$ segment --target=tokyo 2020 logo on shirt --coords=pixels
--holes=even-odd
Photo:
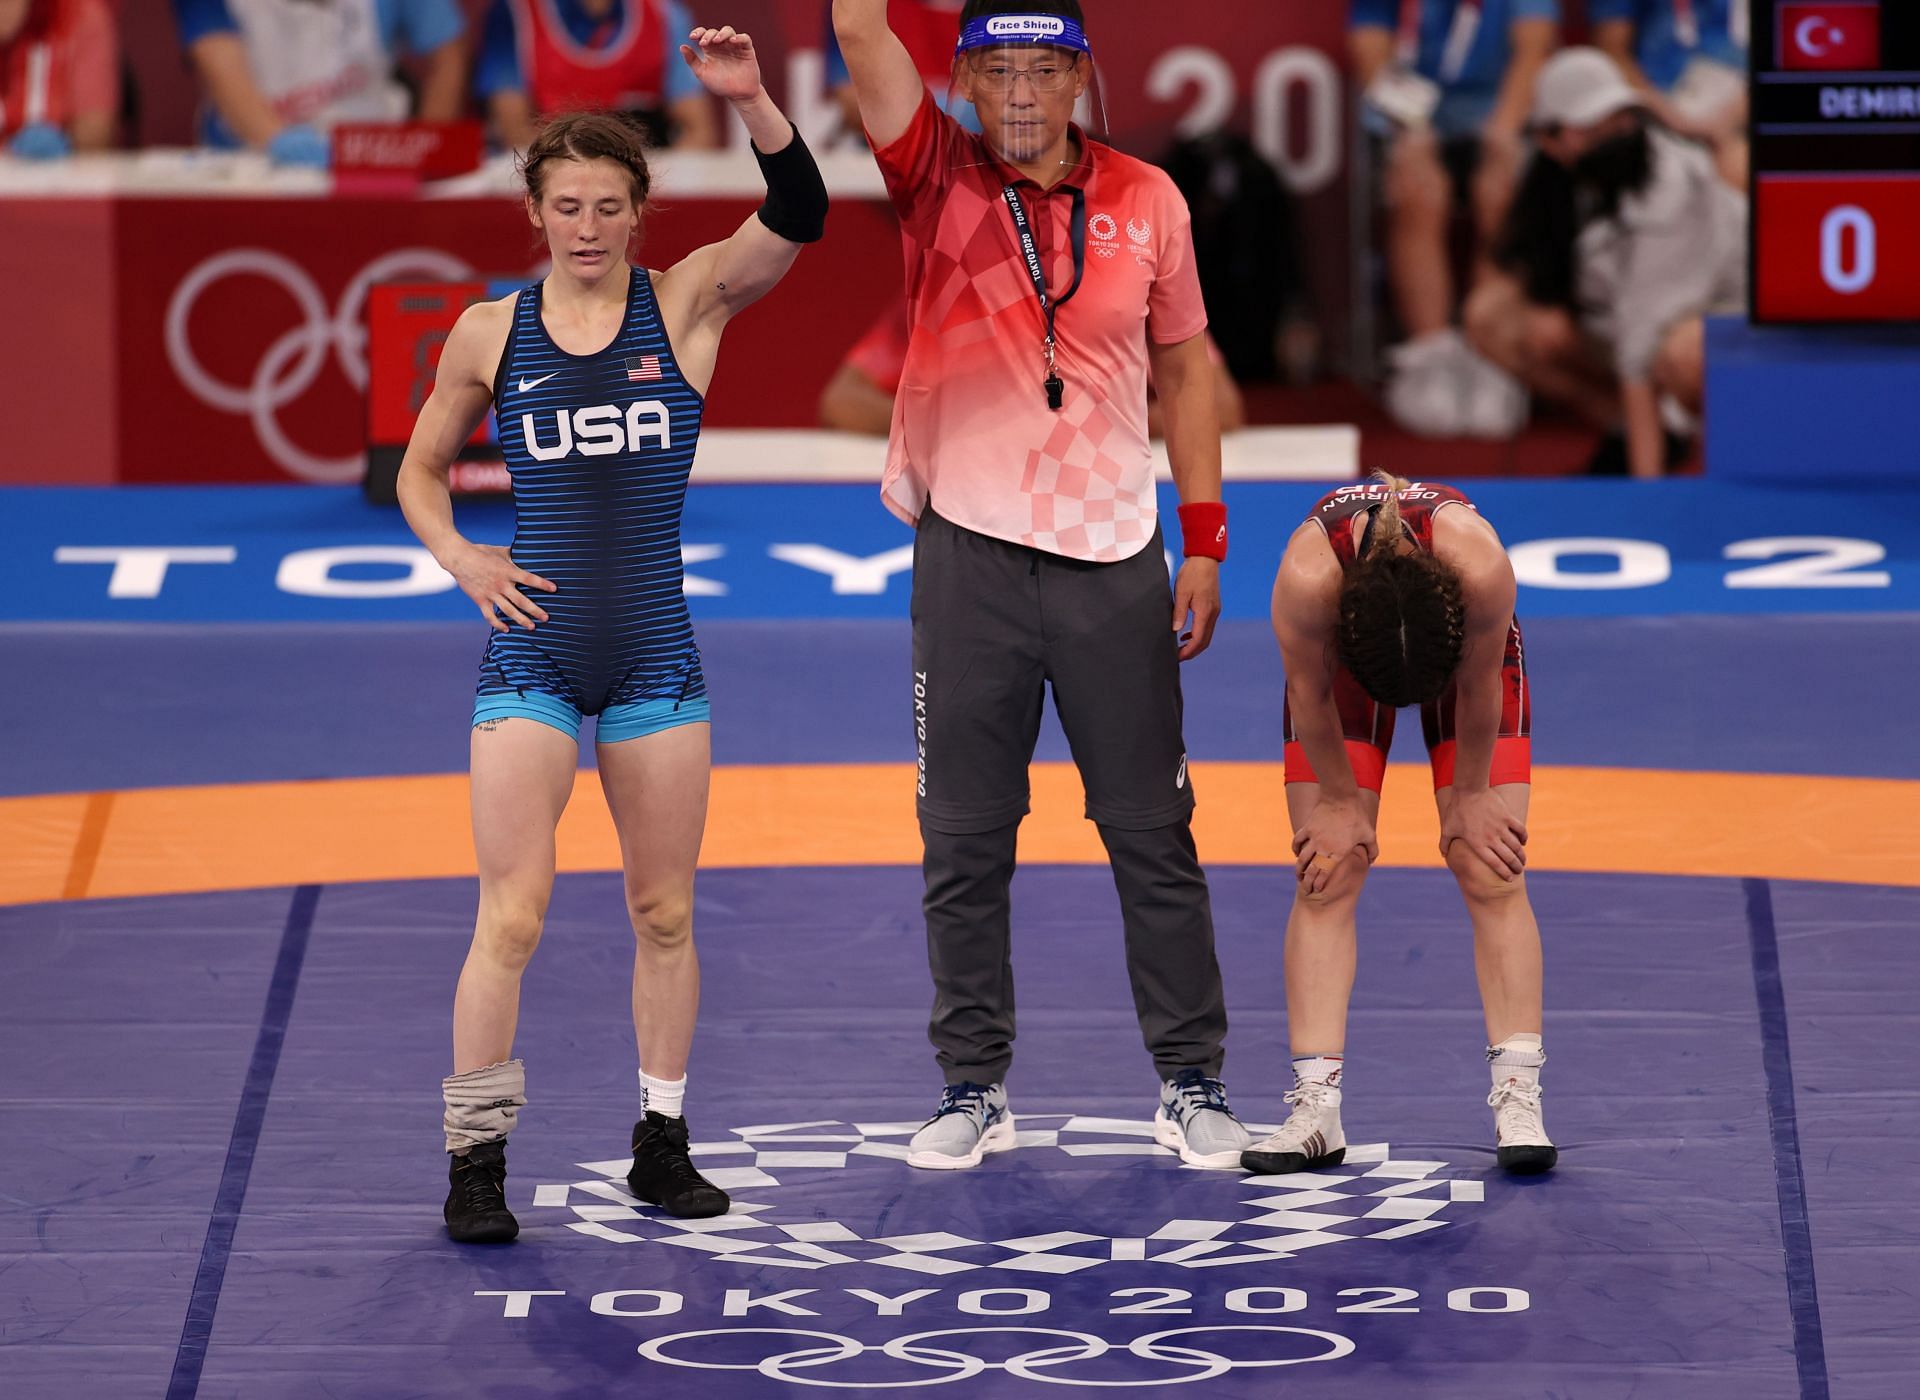
[[[1116,255],[1119,226],[1114,217],[1107,212],[1097,212],[1088,221],[1088,231],[1093,240],[1093,252],[1101,258],[1111,258]]]

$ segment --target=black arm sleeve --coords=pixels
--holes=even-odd
[[[818,241],[823,235],[829,197],[813,157],[795,127],[790,142],[772,155],[763,154],[756,146],[753,151],[769,190],[757,216],[770,231],[791,242],[803,244]]]

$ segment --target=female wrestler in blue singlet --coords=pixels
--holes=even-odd
[[[826,194],[805,145],[763,89],[751,40],[729,28],[695,28],[681,53],[709,90],[732,101],[751,135],[769,186],[767,202],[726,241],[700,248],[665,272],[631,267],[626,253],[640,226],[649,180],[639,135],[617,116],[575,113],[551,122],[525,154],[526,211],[547,242],[554,269],[540,285],[466,311],[451,332],[400,472],[399,496],[409,524],[495,629],[482,662],[471,739],[472,809],[480,882],[479,918],[454,999],[454,1072],[443,1084],[451,1185],[445,1216],[451,1236],[465,1242],[505,1242],[518,1232],[503,1195],[505,1138],[525,1100],[524,1067],[511,1057],[522,973],[539,939],[555,872],[555,827],[573,786],[581,716],[597,715],[598,771],[619,835],[636,946],[633,1009],[645,1113],[634,1129],[631,1186],[637,1196],[683,1217],[723,1214],[729,1201],[690,1164],[681,1103],[700,983],[691,933],[692,888],[710,784],[708,702],[683,594],[679,523],[704,400],[726,321],[771,289],[823,227]],[[476,545],[454,529],[448,486],[448,466],[491,404],[513,484],[518,526],[511,547]]]

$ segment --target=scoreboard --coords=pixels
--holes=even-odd
[[[1758,322],[1920,322],[1920,0],[1750,0],[1753,319]]]

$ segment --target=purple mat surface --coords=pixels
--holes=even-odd
[[[1905,1183],[1905,1164],[1920,1158],[1920,930],[1920,891],[1903,889],[1840,891],[1818,883],[1774,886],[1782,970],[1791,1029],[1800,1138],[1806,1174],[1811,1240],[1835,1396],[1910,1394],[1916,1372],[1916,1321],[1920,1319],[1920,1201]]]
[[[474,681],[485,632],[476,622],[399,624],[53,626],[0,624],[0,645],[16,670],[0,699],[14,749],[0,769],[0,794],[400,774],[464,770]],[[1525,623],[1538,763],[1920,778],[1920,754],[1904,709],[1884,702],[1892,672],[1911,651],[1912,620],[1893,617],[1527,619]],[[716,763],[911,762],[910,711],[903,702],[911,649],[908,624],[894,620],[790,621],[700,620],[699,638],[714,705]],[[1197,760],[1278,760],[1282,672],[1271,630],[1264,623],[1226,621],[1211,650],[1185,668],[1186,736]],[[1049,706],[1037,756],[1059,762],[1069,755]],[[1418,728],[1405,725],[1396,757],[1418,755]]]
[[[1795,1331],[1817,1275],[1815,1330],[1835,1396],[1903,1396],[1920,1354],[1912,1329],[1920,1216],[1885,1177],[1914,1151],[1920,895],[1853,887],[1781,886],[1770,892],[1783,997],[1757,992],[1751,893],[1737,882],[1548,874],[1531,881],[1548,947],[1548,1117],[1563,1163],[1548,1179],[1511,1181],[1494,1170],[1467,923],[1444,873],[1383,870],[1363,904],[1361,971],[1348,1046],[1348,1163],[1305,1182],[1184,1169],[1145,1137],[1155,1086],[1129,1010],[1110,880],[1099,870],[1034,866],[1015,882],[1022,1033],[1009,1089],[1029,1139],[973,1173],[917,1173],[895,1154],[935,1096],[916,877],[911,870],[728,871],[702,875],[696,907],[706,986],[688,1110],[703,1165],[726,1174],[738,1211],[694,1230],[633,1205],[619,1179],[637,1092],[624,992],[631,949],[614,876],[563,876],[526,988],[520,1038],[531,1098],[512,1145],[509,1193],[524,1232],[510,1249],[458,1249],[441,1234],[438,1078],[445,1070],[448,1001],[474,909],[471,881],[326,887],[304,917],[290,890],[0,910],[0,1063],[23,1069],[0,1113],[11,1164],[0,1213],[0,1390],[9,1395],[408,1396],[612,1395],[776,1396],[908,1381],[960,1396],[1049,1396],[1098,1382],[1200,1395],[1786,1397],[1827,1394]],[[1286,1063],[1278,942],[1283,874],[1235,868],[1212,881],[1233,1026],[1226,1075],[1243,1118],[1274,1122]],[[1782,1235],[1781,1090],[1804,1177],[1810,1255]],[[211,1324],[197,1371],[179,1365],[192,1314]],[[210,1273],[207,1223],[226,1211],[233,1234]],[[1792,1079],[1770,1082],[1769,1067],[1790,1038]],[[285,1013],[284,1041],[260,1031],[276,1003]]]

